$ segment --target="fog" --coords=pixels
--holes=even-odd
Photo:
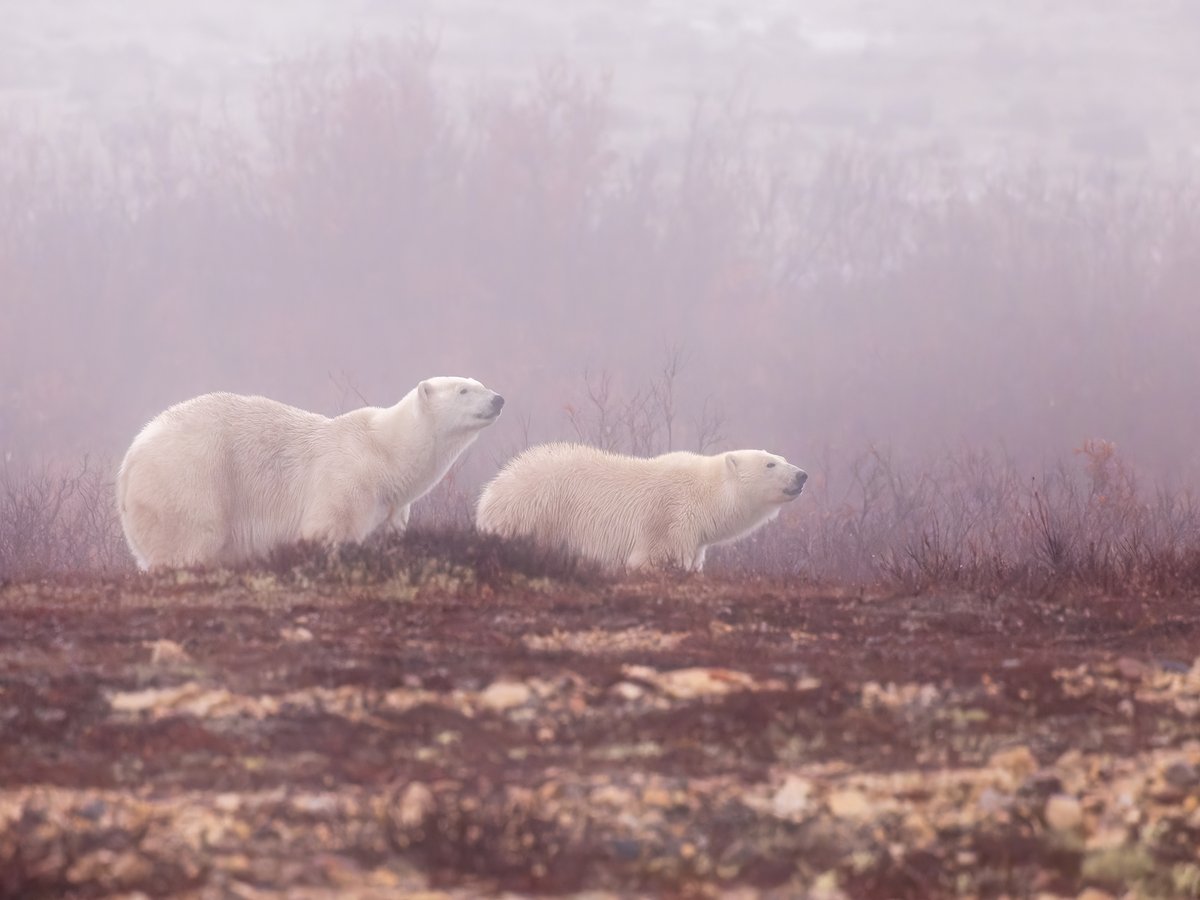
[[[916,460],[963,447],[986,447],[1035,462],[1067,456],[1088,440],[1111,441],[1153,479],[1195,481],[1197,472],[1200,311],[1200,93],[1200,15],[1188,1],[1130,4],[790,3],[519,2],[77,3],[6,4],[0,36],[0,456],[13,465],[119,455],[140,426],[168,404],[212,389],[259,393],[330,415],[365,402],[389,405],[426,375],[472,375],[509,398],[505,415],[471,457],[477,478],[529,441],[570,435],[630,449],[766,447],[810,468],[874,444]]]

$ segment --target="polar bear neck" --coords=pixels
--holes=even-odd
[[[422,408],[417,389],[413,389],[394,406],[377,410],[373,418],[373,425],[388,464],[387,468],[394,493],[400,498],[419,496],[439,482],[461,454],[478,437],[479,431],[461,429],[450,431],[439,429],[436,417],[428,410]]]
[[[726,472],[726,465],[722,457],[716,457],[719,461],[719,471],[713,473],[715,479],[710,482],[713,498],[711,519],[706,523],[705,543],[723,543],[736,540],[747,535],[775,517],[781,509],[781,504],[747,504],[739,488],[739,478]]]

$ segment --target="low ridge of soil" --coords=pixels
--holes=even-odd
[[[1200,597],[875,594],[781,582],[674,576],[608,582],[565,568],[548,576],[491,552],[419,546],[397,567],[345,560],[308,565],[275,560],[274,570],[10,584],[0,587],[0,896],[387,896],[473,896],[494,892],[672,896],[897,897],[1114,894],[1200,896]]]

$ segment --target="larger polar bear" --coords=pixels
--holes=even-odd
[[[119,514],[128,544],[141,568],[235,563],[264,554],[279,545],[302,539],[331,543],[360,542],[385,523],[402,530],[407,524],[411,504],[438,483],[458,457],[500,413],[504,399],[472,378],[439,377],[423,381],[391,408],[364,407],[330,419],[262,397],[214,392],[177,404],[153,419],[134,440],[120,467],[117,484]]]
[[[483,491],[477,506],[477,529],[507,537],[526,537],[541,545],[565,548],[614,570],[671,565],[698,572],[703,567],[707,547],[743,538],[776,516],[783,505],[799,496],[808,475],[781,457],[757,450],[740,450],[709,456],[679,451],[650,458],[623,456],[580,444],[552,443],[530,448],[510,462]]]

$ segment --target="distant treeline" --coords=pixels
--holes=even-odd
[[[1195,477],[1200,420],[1192,411],[1200,378],[1200,197],[1196,182],[1161,172],[1047,174],[1021,164],[987,179],[860,147],[813,150],[750,137],[739,115],[699,110],[689,131],[634,146],[618,139],[604,85],[561,68],[544,72],[523,88],[465,95],[448,90],[428,45],[366,43],[277,65],[262,85],[251,113],[189,119],[155,112],[65,135],[0,122],[0,454],[27,463],[121,451],[140,425],[169,403],[213,388],[263,393],[329,413],[360,402],[391,403],[424,375],[476,375],[511,399],[493,448],[572,432],[572,417],[589,408],[583,376],[609,378],[612,392],[628,398],[660,370],[666,347],[683,348],[675,445],[712,444],[711,412],[721,410],[728,445],[764,446],[808,466],[823,447],[844,461],[871,441],[916,459],[964,446],[1004,446],[1014,459],[1041,464],[1093,438],[1109,440],[1150,476]]]

